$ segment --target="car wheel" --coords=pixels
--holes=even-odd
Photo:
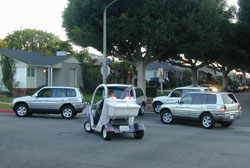
[[[215,123],[215,121],[212,115],[210,114],[204,114],[203,116],[202,114],[201,122],[202,126],[207,129],[210,129],[214,127]]]
[[[173,122],[173,118],[172,113],[168,110],[164,110],[161,114],[161,121],[165,124],[169,124]]]
[[[95,132],[93,131],[95,130],[92,130],[91,126],[89,122],[90,121],[86,121],[84,124],[84,128],[86,132],[91,133]]]
[[[64,106],[61,110],[61,114],[64,119],[70,119],[74,117],[75,115],[75,111],[73,107],[71,106]]]
[[[155,113],[159,114],[160,112],[162,103],[161,102],[158,102],[154,103],[154,104],[153,108]]]
[[[15,109],[15,112],[18,117],[26,117],[30,115],[29,109],[26,104],[18,104]]]
[[[142,139],[144,135],[144,130],[142,130],[134,132],[134,137],[137,139]]]
[[[233,123],[229,121],[225,121],[220,123],[223,127],[228,127]]]
[[[145,111],[145,104],[143,102],[140,108],[139,113],[140,116],[144,115]]]
[[[104,127],[103,126],[102,132],[102,136],[104,140],[111,140],[113,133],[114,132],[108,132],[106,128]]]

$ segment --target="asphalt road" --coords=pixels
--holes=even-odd
[[[6,113],[0,113],[0,168],[53,168],[57,167],[64,168],[121,168],[125,167],[146,168],[166,168],[170,167],[175,168],[201,168],[205,167],[216,168],[245,168],[249,167],[250,161],[250,145],[249,141],[250,137],[250,105],[249,100],[250,96],[250,92],[235,94],[242,105],[243,111],[242,117],[238,120],[229,128],[224,128],[219,125],[210,130],[203,129],[198,123],[186,122],[175,122],[170,125],[165,125],[161,123],[159,116],[153,113],[150,108],[147,108],[147,112],[144,116],[136,118],[136,120],[144,123],[146,127],[145,135],[142,140],[135,140],[132,134],[115,135],[111,141],[104,141],[99,133],[86,133],[83,128],[83,123],[86,119],[86,115],[82,114],[71,120],[62,119],[60,115],[39,115],[37,114],[27,118],[18,118],[14,114]]]

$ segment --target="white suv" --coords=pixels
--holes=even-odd
[[[225,127],[230,126],[235,119],[239,118],[242,114],[242,110],[241,106],[236,98],[232,93],[208,92],[191,92],[186,94],[182,97],[178,103],[174,104],[163,104],[160,111],[161,117],[161,121],[165,124],[169,124],[173,122],[173,120],[181,119],[197,121],[201,123],[203,127],[209,129],[214,127],[215,123],[218,123]]]
[[[81,113],[85,107],[85,100],[78,88],[68,87],[43,87],[34,94],[30,96],[21,97],[13,99],[11,105],[10,105],[15,112],[17,116],[22,117],[30,116],[33,113],[61,113],[62,117],[66,119],[74,118],[77,113]]]
[[[189,92],[193,92],[208,91],[213,91],[209,88],[205,87],[179,87],[170,92],[168,96],[163,96],[155,97],[152,102],[153,110],[154,108],[155,113],[160,113],[160,109],[162,104],[168,104],[175,103],[185,94]]]

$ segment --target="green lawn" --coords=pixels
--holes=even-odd
[[[0,104],[0,109],[3,109],[12,110],[8,104]]]
[[[14,97],[0,97],[0,102],[4,102],[11,103],[12,99],[16,98]]]

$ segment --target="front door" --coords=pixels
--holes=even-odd
[[[32,100],[30,107],[31,110],[35,112],[50,112],[50,104],[51,90],[50,88],[46,88],[41,90],[40,90],[36,97]]]

